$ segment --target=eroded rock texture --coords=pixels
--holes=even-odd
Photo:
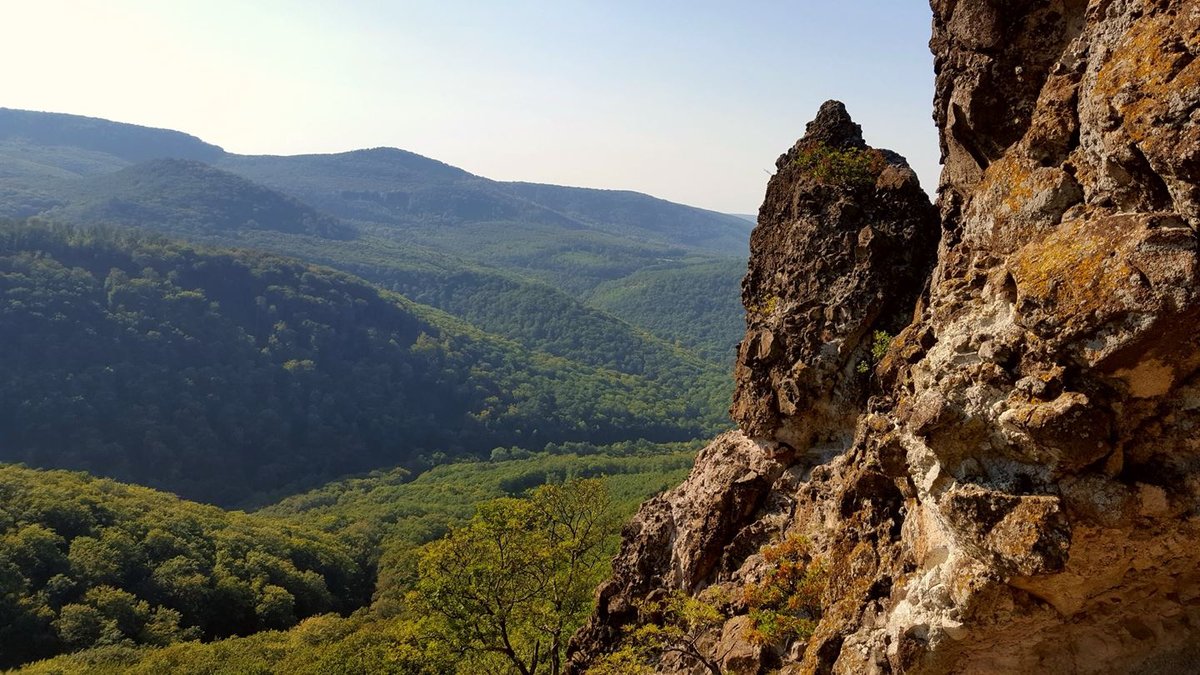
[[[831,101],[823,105],[801,140],[778,160],[751,241],[751,259],[742,287],[748,331],[741,345],[735,373],[737,388],[731,413],[741,429],[750,437],[776,439],[802,450],[844,451],[866,397],[870,378],[865,376],[875,331],[895,333],[910,322],[915,302],[931,268],[939,233],[937,213],[904,160],[891,152],[869,149],[841,102]]]
[[[601,588],[597,613],[573,643],[576,672],[619,643],[623,626],[643,621],[638,602],[667,593],[723,585],[735,593],[764,575],[763,545],[801,534],[827,570],[820,620],[810,638],[760,646],[749,641],[746,610],[736,599],[723,608],[731,618],[708,642],[738,657],[723,664],[726,672],[842,673],[1197,672],[1200,631],[1200,473],[1200,187],[1200,2],[1188,0],[933,0],[937,90],[935,104],[944,157],[938,216],[923,202],[914,177],[894,154],[870,151],[839,104],[827,104],[798,144],[781,158],[760,214],[744,294],[749,329],[739,355],[734,416],[740,428],[705,449],[685,484],[645,505],[629,527],[611,579]],[[901,329],[877,365],[871,352],[874,332]],[[679,658],[662,661],[662,672],[703,672]]]

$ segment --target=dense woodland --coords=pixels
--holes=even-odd
[[[742,329],[738,296],[749,226],[739,219],[631,193],[491,181],[412,153],[384,148],[332,155],[253,157],[234,155],[185,134],[71,116],[0,109],[0,220],[0,273],[0,340],[7,366],[0,393],[0,523],[0,666],[41,673],[234,672],[560,673],[567,639],[584,618],[616,547],[618,525],[646,498],[680,482],[703,439],[728,426],[729,362]]]
[[[642,269],[626,277],[601,284],[588,295],[588,304],[616,316],[620,316],[661,338],[674,342],[721,366],[721,371],[727,375],[734,359],[737,344],[745,330],[740,294],[728,292],[732,289],[738,289],[745,272],[744,260],[736,259],[693,263],[688,265],[663,265]],[[663,311],[663,298],[670,298],[670,311]]]
[[[528,508],[513,500],[541,487],[603,476],[604,498],[591,509],[609,519],[583,572],[589,581],[575,590],[576,606],[562,630],[573,629],[591,598],[591,579],[604,572],[617,543],[614,524],[628,517],[642,499],[680,481],[690,466],[697,444],[661,446],[640,442],[600,447],[576,443],[552,446],[550,453],[533,453],[517,448],[497,448],[495,460],[444,465],[415,476],[399,469],[335,483],[248,515],[190,503],[156,491],[74,473],[0,468],[0,618],[0,668],[61,652],[85,651],[31,668],[31,672],[293,672],[469,673],[488,657],[446,625],[430,619],[433,609],[423,600],[431,584],[447,583],[444,577],[421,572],[421,561],[438,552],[428,547],[469,526],[480,504],[495,509]],[[210,638],[254,633],[251,637],[209,643]],[[519,536],[542,536],[539,527]]]
[[[128,644],[164,645],[185,640],[208,639],[294,625],[299,618],[335,611],[345,612],[364,604],[371,592],[369,573],[355,550],[332,535],[300,526],[183,501],[166,494],[74,473],[39,471],[0,465],[0,667],[11,666],[40,657],[99,645]]]
[[[541,333],[525,326],[509,335],[512,321],[486,309],[498,291],[530,315],[525,322],[554,324],[564,311],[579,318],[590,306],[602,312],[585,317],[587,325],[572,331],[572,321],[558,320],[547,343],[570,348],[597,332],[621,331],[614,317],[714,363],[725,381],[731,352],[742,331],[738,304],[750,225],[743,219],[684,206],[630,192],[490,181],[437,161],[397,149],[381,148],[330,155],[263,157],[233,155],[183,134],[83,118],[0,109],[0,216],[43,218],[90,227],[100,222],[139,227],[194,241],[277,252],[348,272],[464,318],[479,328],[558,355],[563,353],[524,341]],[[577,360],[591,352],[583,346],[570,356]],[[147,160],[168,156],[191,161]]]
[[[8,358],[8,376],[0,385],[0,458],[42,466],[83,469],[222,504],[249,503],[348,473],[397,464],[416,466],[437,456],[486,455],[493,447],[518,444],[536,448],[553,441],[686,440],[711,432],[721,420],[705,410],[706,400],[646,379],[520,349],[345,275],[265,254],[211,250],[95,230],[59,229],[11,223],[0,227],[0,341]]]

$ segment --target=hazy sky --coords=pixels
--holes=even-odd
[[[823,100],[839,98],[863,127],[867,142],[906,154],[928,189],[937,183],[937,140],[931,120],[932,61],[927,48],[931,12],[923,0],[815,0],[718,2],[703,0],[509,1],[259,0],[0,0],[0,106],[88,115],[185,131],[233,152],[252,154],[296,154],[395,145],[491,178],[637,190],[676,201],[728,212],[756,212],[774,159],[797,139]]]

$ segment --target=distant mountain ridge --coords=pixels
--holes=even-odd
[[[490,180],[445,163],[404,150],[380,147],[333,154],[282,156],[236,155],[184,133],[71,115],[0,109],[0,217],[35,217],[78,225],[105,224],[129,225],[212,244],[258,248],[333,266],[414,297],[440,298],[438,307],[510,338],[535,341],[531,346],[586,344],[588,340],[544,333],[538,315],[575,303],[591,303],[601,285],[609,298],[629,278],[643,299],[591,305],[667,341],[695,349],[725,368],[742,328],[737,316],[695,310],[711,295],[713,308],[736,304],[739,292],[735,275],[712,276],[713,262],[730,261],[743,266],[750,232],[744,219],[665,201],[641,193]],[[527,283],[548,285],[567,296],[548,303],[519,303],[531,313],[520,327],[486,308],[508,304],[514,292],[529,297],[545,294]],[[456,283],[460,295],[449,297],[440,288],[449,272],[461,282],[463,271],[475,279],[474,286]],[[647,278],[631,276],[650,269],[669,273],[672,283],[647,287]],[[717,316],[695,336],[688,327]],[[510,297],[497,301],[488,295],[500,289]]]
[[[68,114],[0,108],[0,147],[70,147],[103,154],[131,165],[153,159],[186,159],[209,163],[303,199],[344,218],[360,219],[384,216],[385,221],[402,220],[406,213],[441,215],[449,219],[503,219],[518,215],[551,221],[564,227],[580,226],[594,229],[734,254],[745,237],[738,217],[674,203],[631,191],[589,189],[518,182],[496,182],[406,150],[382,147],[331,154],[282,156],[237,155],[185,133]],[[107,172],[112,162],[81,167],[76,159],[44,154],[38,160],[60,169],[67,165],[81,176]],[[355,204],[366,201],[380,206],[372,212]],[[448,195],[436,188],[451,186],[462,194]],[[662,231],[638,225],[648,219]],[[451,208],[431,208],[431,204],[449,204]],[[634,215],[639,207],[647,212]]]
[[[39,145],[72,146],[108,154],[132,163],[166,157],[204,161],[214,161],[226,154],[222,148],[181,132],[110,121],[102,119],[68,114],[0,108],[0,141],[20,140]]]

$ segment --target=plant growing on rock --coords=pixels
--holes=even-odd
[[[725,655],[719,652],[719,646],[709,639],[713,633],[720,630],[728,617],[721,609],[728,604],[729,597],[719,588],[711,587],[694,597],[682,591],[676,591],[663,600],[652,600],[642,603],[639,608],[643,616],[657,617],[657,621],[635,627],[627,633],[621,648],[605,656],[587,671],[588,675],[642,675],[654,672],[653,664],[669,654],[677,654],[686,661],[700,664],[712,675],[723,675],[721,665]]]
[[[870,371],[873,366],[879,363],[887,352],[894,336],[884,331],[877,330],[873,332],[870,354],[870,359],[865,359],[858,364],[856,368],[857,372],[865,374]]]
[[[826,568],[810,555],[808,539],[798,536],[789,536],[779,544],[762,549],[762,555],[771,568],[760,581],[745,587],[742,598],[748,608],[754,627],[751,638],[761,644],[779,644],[810,637],[822,614],[821,596],[828,577]]]
[[[873,148],[857,148],[837,149],[823,143],[815,143],[801,148],[794,161],[796,165],[802,172],[820,183],[852,188],[873,186],[877,178],[888,163],[882,153]]]

